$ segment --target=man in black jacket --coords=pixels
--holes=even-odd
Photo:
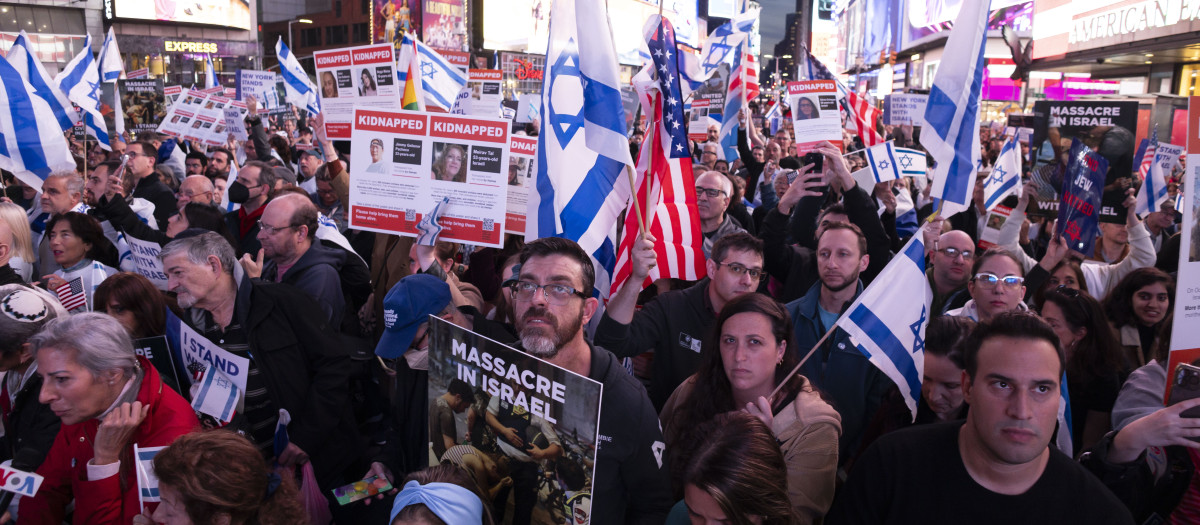
[[[291,441],[275,461],[289,468],[311,460],[322,493],[331,498],[331,490],[353,480],[361,470],[354,467],[360,456],[359,437],[350,404],[348,386],[352,367],[347,348],[338,342],[319,306],[303,292],[290,286],[246,278],[236,261],[232,246],[216,232],[186,232],[165,246],[160,254],[168,280],[168,289],[177,294],[179,306],[185,310],[184,321],[209,340],[229,352],[249,359],[249,378],[244,397],[243,430],[268,458],[273,455],[272,444],[280,409],[286,409],[292,418],[287,430]],[[343,508],[333,500],[330,504],[336,519]]]
[[[155,205],[154,216],[158,225],[166,225],[170,216],[174,215],[178,210],[174,193],[166,184],[161,181],[155,169],[157,156],[157,151],[152,144],[145,142],[137,142],[130,144],[126,154],[129,158],[126,166],[128,175],[134,177],[134,184],[133,197],[147,200]]]
[[[556,237],[533,240],[522,251],[520,272],[511,289],[521,349],[534,356],[604,384],[597,440],[603,443],[596,455],[590,522],[594,525],[623,524],[662,524],[672,503],[668,471],[663,462],[665,447],[656,413],[640,384],[627,373],[611,352],[587,343],[582,328],[595,313],[599,305],[591,293],[594,286],[594,266],[586,252],[573,241]],[[519,518],[522,512],[519,507],[515,512]]]

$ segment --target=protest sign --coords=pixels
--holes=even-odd
[[[836,144],[841,144],[842,132],[842,124],[837,99],[837,84],[831,80],[810,80],[787,83],[788,99],[792,115],[794,139],[798,156],[811,151],[819,142],[826,141]]]
[[[163,381],[177,392],[186,395],[186,391],[180,389],[189,383],[181,380],[177,367],[166,336],[133,339],[133,346],[136,354],[145,358],[151,362],[158,371]]]
[[[142,68],[126,73],[126,79],[140,79],[149,77],[149,72],[148,68]]]
[[[1180,246],[1173,316],[1174,320],[1171,336],[1167,370],[1167,387],[1164,397],[1164,402],[1170,399],[1171,388],[1176,377],[1176,366],[1181,363],[1195,364],[1200,358],[1200,322],[1200,266],[1200,120],[1200,96],[1194,96],[1189,99],[1187,122],[1186,149],[1187,156],[1186,169],[1182,177],[1182,193],[1175,198],[1184,200],[1176,207],[1183,215],[1180,237]]]
[[[168,309],[166,328],[168,337],[184,366],[189,372],[193,369],[206,369],[212,366],[219,370],[235,384],[241,392],[245,392],[249,369],[249,360],[225,350],[207,339],[194,330]],[[192,377],[187,373],[182,374],[190,381]]]
[[[920,94],[892,93],[885,97],[883,113],[884,123],[890,125],[909,125],[918,127],[923,125],[923,117],[928,99],[928,95]]]
[[[500,115],[500,106],[502,98],[501,89],[502,70],[472,69],[468,73],[468,81],[466,86],[470,95],[466,109],[466,114],[487,117],[496,117]]]
[[[239,140],[244,141],[249,140],[248,130],[245,125],[245,119],[247,115],[247,107],[245,101],[233,100],[223,111],[225,120],[226,132]]]
[[[516,119],[515,122],[520,123],[525,123],[540,119],[541,115],[541,94],[524,94],[520,96]],[[630,108],[626,108],[627,122],[633,118],[634,112]],[[622,92],[624,98],[624,89]]]
[[[165,103],[163,83],[162,79],[124,79],[118,80],[118,86],[125,123],[125,129],[130,133],[135,135],[140,132],[156,130],[167,112],[167,107]]]
[[[136,273],[140,274],[145,277],[160,290],[167,290],[167,279],[159,255],[161,248],[158,243],[143,240],[130,236],[125,237],[129,246]]]
[[[183,90],[182,86],[176,85],[165,86],[163,91],[164,93],[164,103],[169,107],[174,104]]]
[[[536,178],[538,137],[512,136],[510,140],[510,159],[508,169],[508,195],[506,213],[506,232],[523,236],[526,232],[526,220],[528,193]]]
[[[498,450],[509,459],[509,470],[536,471],[538,476],[514,476],[513,497],[519,500],[527,492],[541,492],[533,512],[533,523],[588,523],[591,506],[591,484],[596,456],[602,384],[498,343],[436,317],[430,316],[429,375],[430,425],[432,436],[431,461],[451,460],[462,455],[441,450],[447,439],[466,448],[458,451],[479,454],[478,450]],[[455,413],[447,399],[468,390],[473,394],[466,400],[482,417],[474,418],[475,427],[467,428],[466,411]],[[497,474],[494,479],[480,480],[480,486],[490,489],[503,481]],[[546,462],[534,460],[533,455],[556,455],[555,461]],[[547,483],[538,484],[534,479],[546,479]]]
[[[688,139],[694,141],[701,143],[707,141],[707,130],[709,126],[714,124],[719,126],[719,123],[714,122],[708,117],[710,101],[705,99],[692,100],[689,123],[688,124]]]
[[[269,111],[280,108],[286,108],[285,97],[280,94],[278,88],[278,79],[279,75],[271,71],[260,71],[239,69],[236,74],[236,100],[245,101],[247,96],[253,96],[257,101],[259,108],[265,111]]]
[[[401,108],[399,91],[397,86],[394,50],[390,44],[371,45],[314,52],[314,59],[321,105],[325,120],[326,133],[331,140],[343,140],[351,138],[352,121],[356,107],[383,110],[397,110]]]
[[[984,224],[984,228],[980,235],[978,246],[982,250],[986,250],[998,246],[1001,228],[1011,213],[1012,208],[1004,205],[998,205],[988,211],[987,219]]]
[[[1087,147],[1083,142],[1076,139],[1072,142],[1061,194],[1056,235],[1064,235],[1070,249],[1089,256],[1093,253],[1094,245],[1099,229],[1100,212],[1105,176],[1109,168],[1107,160]]]
[[[1133,173],[1137,168],[1134,158],[1137,143],[1138,121],[1138,101],[1050,101],[1035,101],[1031,145],[1034,179],[1049,178],[1049,172],[1058,169],[1061,173],[1063,153],[1070,147],[1071,139],[1078,139],[1108,161],[1108,171],[1105,175],[1102,203],[1099,209],[1101,221],[1112,223],[1124,223],[1126,218],[1123,202],[1126,196],[1125,191],[1134,184]],[[1031,215],[1053,215],[1052,207],[1030,204]],[[1059,201],[1058,195],[1050,195],[1049,188],[1043,188],[1037,199]]]
[[[446,197],[451,200],[441,219],[441,240],[496,247],[502,246],[505,218],[509,153],[509,122],[500,119],[411,111],[389,112],[358,108],[355,112],[351,142],[353,152],[370,152],[351,164],[350,203],[350,228],[417,237],[416,226],[425,214]]]

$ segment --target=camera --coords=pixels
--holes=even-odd
[[[801,167],[811,164],[814,165],[812,172],[821,172],[823,169],[823,161],[824,157],[820,152],[812,151],[803,156],[801,160]]]

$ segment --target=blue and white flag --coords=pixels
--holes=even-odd
[[[1020,195],[1021,163],[1021,150],[1020,145],[1016,137],[1011,137],[1003,146],[989,176],[984,184],[984,199],[985,207],[989,211],[999,204],[1010,195]]]
[[[67,97],[49,75],[30,47],[28,35],[22,30],[5,56],[7,60],[33,88],[34,92],[45,101],[52,111],[62,130],[67,130],[73,127],[79,116]]]
[[[397,60],[398,64],[408,64],[412,57],[414,41],[421,74],[421,86],[424,92],[424,100],[427,105],[432,105],[448,111],[452,108],[457,95],[466,84],[467,78],[463,71],[451,64],[443,57],[407,32],[403,38],[403,43]],[[397,67],[397,74],[401,82],[407,82],[408,71],[407,67]]]
[[[114,130],[120,140],[124,141],[125,128],[124,113],[120,93],[114,84],[124,72],[123,61],[116,40],[114,31],[111,26],[102,45],[98,60],[101,80],[106,83],[114,83],[112,108],[114,112]]]
[[[1146,150],[1146,156],[1153,156],[1146,175],[1136,197],[1135,213],[1142,217],[1152,212],[1159,211],[1162,204],[1168,197],[1167,190],[1167,179],[1173,168],[1179,164],[1179,157],[1183,153],[1184,147],[1158,142],[1157,137],[1157,127],[1152,132],[1149,145]]]
[[[211,366],[206,368],[199,382],[199,386],[194,395],[191,405],[196,411],[213,417],[223,423],[231,421],[242,394],[234,382],[217,368]]]
[[[1074,457],[1073,444],[1073,434],[1072,419],[1074,416],[1071,411],[1070,404],[1070,397],[1066,372],[1064,371],[1061,377],[1060,384],[1060,400],[1057,417],[1058,427],[1059,427],[1055,437],[1055,447],[1065,454],[1069,457]]]
[[[919,139],[937,162],[930,196],[941,201],[940,215],[947,218],[970,207],[977,169],[981,156],[979,132],[980,116],[980,98],[984,75],[987,20],[991,0],[964,2],[946,43],[944,53],[929,95],[924,118],[927,124]]]
[[[449,197],[445,196],[439,201],[430,212],[426,213],[415,227],[419,233],[416,243],[423,246],[434,246],[439,235],[444,229],[439,222],[441,217],[448,205]]]
[[[216,88],[218,84],[211,55],[206,55],[205,62],[205,89]]]
[[[536,181],[528,199],[526,239],[559,236],[576,241],[592,256],[597,268],[596,292],[607,298],[615,261],[615,224],[630,199],[631,189],[623,173],[632,163],[626,135],[625,118],[620,89],[620,75],[605,4],[591,1],[555,0],[552,7],[542,95],[542,115]]]
[[[852,176],[864,190],[870,192],[875,184],[897,179],[901,177],[925,176],[927,167],[925,154],[917,150],[894,147],[892,140],[864,150],[867,162],[867,167],[853,173]]]
[[[281,457],[290,442],[290,436],[287,428],[291,421],[290,413],[285,409],[279,409],[277,423],[274,435],[273,444],[273,450],[276,458]]]
[[[774,136],[777,132],[782,123],[782,103],[778,100],[773,103],[763,117],[765,122],[767,122],[769,127],[771,136]]]
[[[0,119],[0,168],[11,172],[26,184],[40,192],[43,180],[54,171],[74,171],[75,164],[62,129],[47,102],[36,94],[33,86],[23,78],[20,72],[6,61],[0,61],[0,107],[4,117]]]
[[[144,508],[146,503],[161,502],[159,487],[159,481],[154,470],[153,460],[156,455],[167,447],[166,446],[150,447],[141,447],[134,443],[134,456],[140,505]]]
[[[925,274],[925,247],[922,235],[918,232],[889,263],[867,289],[863,291],[838,320],[836,324],[850,335],[852,341],[865,356],[897,385],[915,419],[923,376],[925,331],[930,315],[932,292]]]
[[[109,149],[110,140],[106,124],[100,109],[100,85],[102,81],[98,66],[92,54],[90,35],[87,35],[79,53],[68,63],[55,79],[55,82],[68,98],[85,113],[81,116],[84,121],[87,134],[96,138],[102,148]]]
[[[166,334],[169,342],[183,364],[192,373],[201,370],[216,369],[233,382],[240,391],[245,392],[250,368],[249,359],[229,352],[212,342],[180,319],[175,313],[168,309],[166,313]],[[191,375],[186,376],[191,379]]]
[[[699,62],[699,77],[688,79],[704,81],[711,77],[722,64],[733,64],[735,60],[739,59],[742,52],[741,46],[748,38],[755,22],[759,14],[759,10],[753,9],[737,15],[714,30],[705,41]]]
[[[280,67],[280,73],[284,81],[287,102],[297,107],[305,108],[310,115],[315,115],[321,112],[320,104],[316,89],[311,80],[287,45],[283,41],[280,36],[275,47]]]

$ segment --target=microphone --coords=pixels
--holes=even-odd
[[[31,497],[38,491],[43,480],[42,476],[32,473],[39,465],[42,456],[34,449],[30,448],[23,448],[17,451],[9,466],[0,466],[0,514],[4,513],[10,505],[15,495]]]

